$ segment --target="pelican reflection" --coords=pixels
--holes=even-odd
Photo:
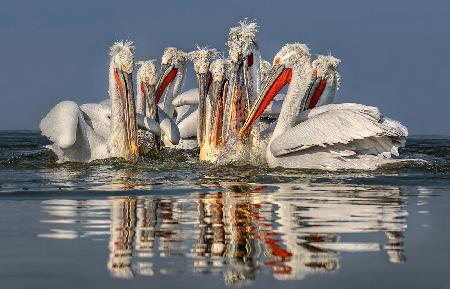
[[[280,185],[276,189],[250,184],[221,184],[221,188],[216,191],[198,192],[187,195],[111,197],[103,200],[51,200],[42,202],[43,222],[49,229],[37,236],[44,238],[71,239],[88,238],[106,243],[109,256],[106,265],[112,276],[118,278],[132,278],[137,275],[150,276],[161,274],[222,274],[226,283],[241,283],[250,282],[259,274],[270,274],[278,280],[298,280],[314,274],[332,272],[341,269],[341,252],[357,253],[374,252],[383,253],[392,264],[406,262],[404,234],[407,222],[406,198],[400,188],[392,187],[375,188],[339,185],[334,187],[322,185]],[[380,242],[380,233],[385,241]]]

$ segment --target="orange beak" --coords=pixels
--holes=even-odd
[[[254,123],[261,115],[273,99],[285,85],[289,84],[291,80],[292,74],[292,70],[289,68],[285,68],[284,65],[275,65],[269,73],[258,98],[250,112],[248,116],[239,133],[240,136],[245,137],[249,135],[251,128]]]

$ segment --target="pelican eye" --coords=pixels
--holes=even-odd
[[[274,65],[280,65],[281,63],[281,59],[279,58],[275,58],[274,63]]]

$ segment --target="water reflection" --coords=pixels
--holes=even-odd
[[[104,200],[54,200],[41,202],[45,217],[41,222],[48,224],[48,231],[40,233],[38,237],[64,239],[89,238],[95,241],[108,242],[109,257],[106,263],[111,275],[118,278],[132,278],[136,275],[151,276],[159,274],[223,274],[226,283],[250,282],[259,274],[269,274],[280,280],[301,279],[310,274],[333,272],[340,269],[340,253],[345,252],[385,252],[388,262],[397,263],[406,262],[403,233],[406,228],[406,198],[401,189],[392,187],[374,188],[350,186],[329,187],[321,185],[282,185],[275,189],[256,185],[240,184],[221,184],[221,190],[202,192],[179,196],[134,196],[114,197]]]

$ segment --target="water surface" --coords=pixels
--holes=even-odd
[[[450,218],[448,213],[450,201],[450,138],[439,136],[412,137],[402,152],[403,157],[422,159],[426,161],[387,167],[374,172],[332,172],[275,169],[247,166],[215,166],[197,162],[197,151],[184,152],[171,151],[133,162],[112,159],[86,164],[72,163],[58,164],[54,155],[44,147],[48,142],[36,132],[0,132],[0,244],[0,278],[3,288],[226,288],[233,287],[272,288],[450,288],[447,262],[450,258]]]

